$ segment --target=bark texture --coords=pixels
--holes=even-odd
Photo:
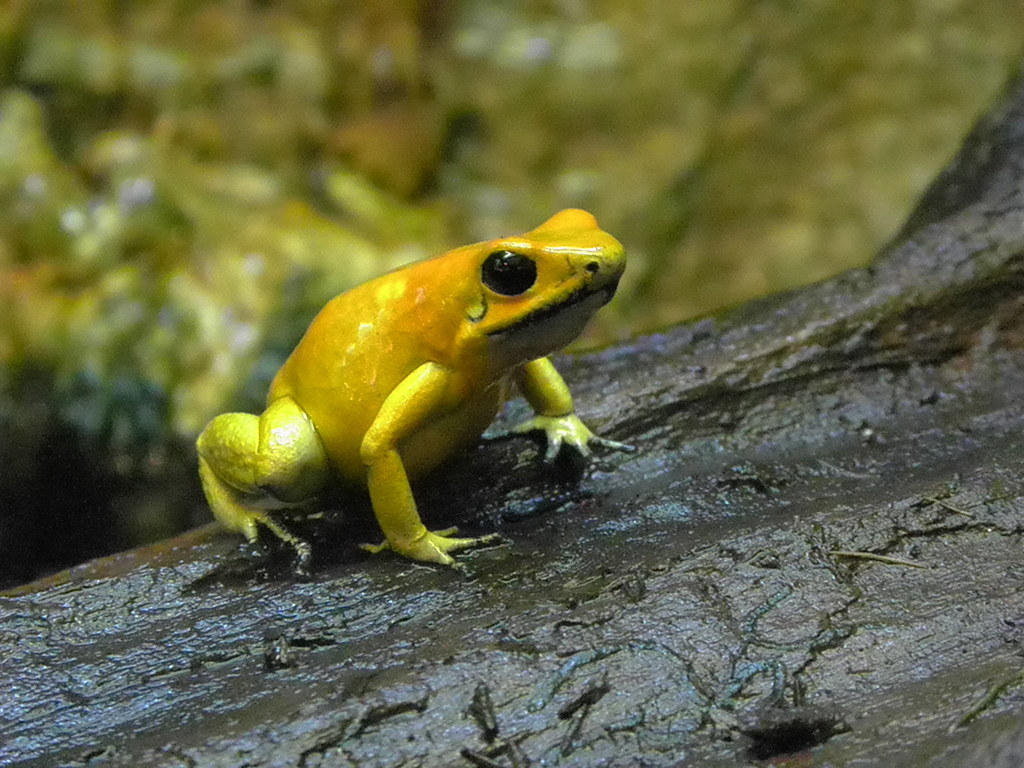
[[[278,555],[247,552],[238,539],[207,528],[154,547],[117,555],[6,593],[0,607],[0,762],[110,766],[447,766],[742,765],[810,753],[816,765],[1017,765],[1024,748],[1024,557],[1024,80],[1018,80],[977,128],[894,241],[869,268],[594,354],[560,360],[584,418],[604,435],[635,444],[635,453],[601,453],[590,462],[538,463],[538,445],[525,437],[491,440],[417,491],[433,524],[501,532],[507,543],[462,556],[462,573],[358,552],[353,543],[374,538],[365,501],[349,500],[308,528],[317,550],[314,580],[298,583]],[[507,425],[525,406],[514,402],[501,417]]]

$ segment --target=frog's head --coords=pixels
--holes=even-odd
[[[599,227],[593,215],[581,210],[569,209],[560,212],[533,230],[522,235],[490,241],[475,248],[479,272],[479,301],[472,302],[466,313],[474,333],[485,336],[498,365],[515,364],[546,355],[576,338],[592,315],[612,298],[624,269],[626,260],[622,244]]]

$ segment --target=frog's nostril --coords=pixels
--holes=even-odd
[[[591,261],[586,265],[585,269],[592,274],[597,273],[600,268],[599,262],[595,261]]]

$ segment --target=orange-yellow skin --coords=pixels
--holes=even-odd
[[[452,564],[450,552],[480,541],[447,537],[452,531],[430,532],[422,525],[408,483],[478,439],[494,417],[511,383],[516,383],[538,415],[516,429],[543,429],[549,437],[549,458],[566,442],[586,454],[591,442],[623,447],[595,436],[576,418],[568,388],[545,356],[575,338],[594,311],[610,298],[626,263],[622,247],[586,211],[565,210],[526,234],[465,246],[387,273],[334,298],[321,310],[271,384],[264,414],[223,414],[212,421],[197,440],[204,489],[217,520],[253,539],[260,523],[296,547],[303,565],[309,558],[308,546],[280,526],[267,511],[276,506],[299,504],[312,499],[334,474],[369,489],[373,509],[387,540],[369,550],[392,549],[416,560]],[[504,284],[487,269],[504,251],[514,258],[514,267],[535,275],[533,281]]]

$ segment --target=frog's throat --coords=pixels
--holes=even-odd
[[[617,289],[617,280],[595,291],[591,291],[584,287],[576,290],[559,303],[540,308],[519,318],[510,324],[487,331],[488,338],[493,341],[499,341],[508,336],[550,324],[557,325],[563,313],[577,314],[569,311],[586,301],[589,309],[588,316],[610,301]]]
[[[597,291],[581,293],[570,301],[561,302],[555,308],[533,314],[486,336],[489,353],[489,364],[494,375],[502,375],[512,368],[530,360],[545,356],[564,347],[578,337],[597,309],[609,300],[614,289],[611,285]]]

